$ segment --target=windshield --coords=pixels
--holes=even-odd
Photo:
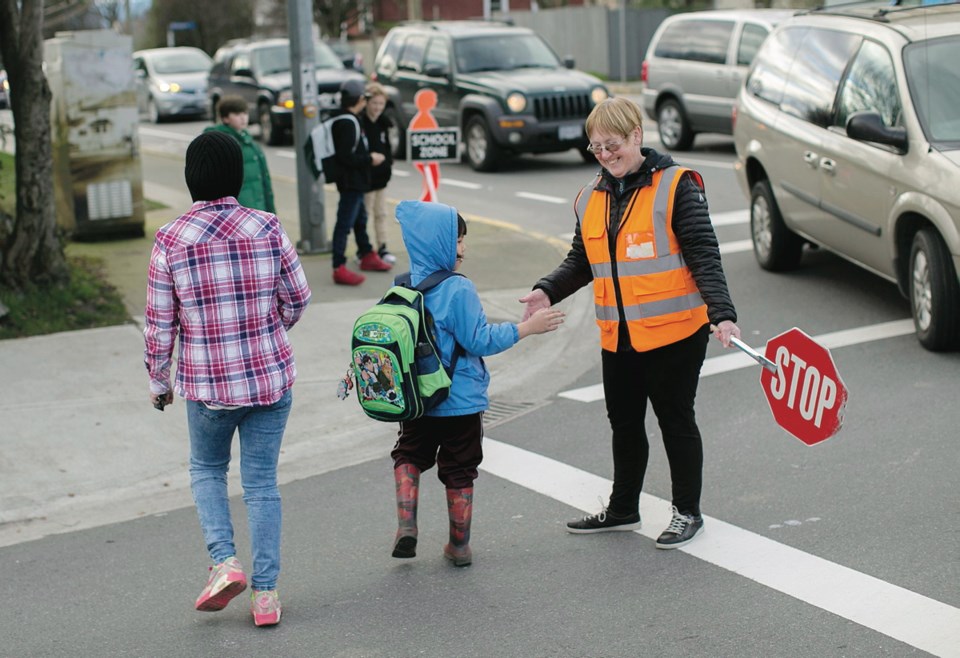
[[[278,45],[256,50],[254,56],[255,68],[265,75],[290,72],[290,51],[288,45]],[[341,61],[325,43],[314,42],[315,54],[315,68],[320,69],[340,69],[344,68]]]
[[[211,67],[212,59],[201,51],[179,51],[159,54],[152,59],[153,67],[157,74],[171,74],[184,73],[207,72]]]
[[[455,52],[458,72],[465,73],[488,71],[511,70],[521,68],[556,68],[562,66],[558,58],[546,43],[538,35],[528,34],[500,34],[459,40],[455,42]]]
[[[904,65],[915,109],[928,141],[938,148],[960,148],[960,85],[955,84],[955,67],[960,58],[960,35],[910,44],[904,50]]]

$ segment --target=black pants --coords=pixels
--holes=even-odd
[[[699,515],[702,484],[702,469],[703,455],[701,437],[695,418],[694,405],[701,367],[705,356],[710,327],[706,325],[691,336],[667,346],[646,352],[602,352],[603,383],[608,417],[613,431],[612,444],[614,467],[614,482],[609,504],[610,511],[618,516],[637,513],[649,455],[649,444],[645,428],[645,417],[648,399],[657,417],[670,467],[672,484],[672,501],[681,513]]]
[[[423,473],[436,463],[438,467],[438,477],[447,489],[471,488],[478,475],[478,467],[482,460],[482,439],[483,435],[482,412],[468,415],[440,417],[424,416],[416,420],[401,422],[399,438],[390,456],[394,459],[394,468],[403,464],[411,464]]]

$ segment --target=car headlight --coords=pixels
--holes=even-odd
[[[591,92],[591,99],[595,105],[600,103],[607,99],[609,95],[607,91],[602,87],[597,86],[593,88]]]
[[[514,92],[509,94],[506,100],[506,103],[511,112],[518,113],[522,112],[526,108],[527,100],[523,93],[518,92]]]
[[[292,90],[284,90],[279,94],[277,98],[276,105],[280,106],[287,109],[292,109],[294,106],[294,102],[292,92]]]
[[[164,93],[177,93],[182,89],[178,83],[173,83],[159,82],[158,85],[159,90]]]

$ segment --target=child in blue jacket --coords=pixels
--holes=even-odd
[[[434,318],[438,349],[445,366],[449,367],[456,344],[463,348],[453,375],[449,397],[421,418],[401,423],[398,441],[392,453],[396,486],[398,527],[392,556],[410,559],[416,555],[417,533],[417,505],[420,473],[437,464],[439,478],[446,488],[450,533],[443,554],[457,566],[467,566],[473,561],[469,543],[472,512],[473,486],[482,458],[482,414],[488,407],[489,374],[481,357],[505,351],[527,335],[554,331],[563,321],[564,313],[553,308],[543,308],[524,322],[489,324],[474,284],[464,276],[452,276],[425,293],[425,304]],[[410,262],[411,284],[417,285],[432,273],[442,270],[458,270],[464,260],[467,225],[454,208],[438,203],[403,201],[397,207],[396,214]]]

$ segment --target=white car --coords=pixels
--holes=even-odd
[[[153,123],[176,117],[203,118],[207,117],[207,79],[213,60],[202,50],[191,47],[168,47],[137,51],[133,53],[137,90],[138,111],[146,114]]]

